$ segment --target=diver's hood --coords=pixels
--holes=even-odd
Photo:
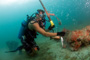
[[[40,9],[36,10],[39,12],[41,11],[44,15],[45,11],[41,9]]]

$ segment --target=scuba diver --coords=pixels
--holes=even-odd
[[[10,52],[14,52],[19,51],[20,55],[22,53],[22,49],[26,49],[24,50],[28,53],[30,53],[34,50],[37,50],[35,51],[39,50],[39,47],[37,46],[35,40],[34,42],[34,37],[35,39],[37,34],[38,35],[36,32],[28,29],[28,23],[32,21],[38,22],[39,23],[40,27],[44,29],[45,30],[46,21],[45,17],[47,17],[43,14],[45,13],[43,10],[39,9],[38,8],[37,12],[32,14],[31,16],[27,15],[27,19],[22,21],[20,30],[18,36],[18,37],[21,41],[22,45],[17,48],[17,49],[10,51],[6,51],[6,53]],[[41,16],[42,18],[41,22],[40,20],[39,22],[34,20],[37,19]],[[51,28],[50,28],[49,29],[53,29]],[[50,30],[48,30],[48,31],[49,31]]]
[[[24,48],[28,55],[29,54],[33,54],[33,53],[38,51],[39,49],[39,48],[36,43],[34,39],[38,37],[35,36],[38,35],[37,32],[47,37],[49,37],[53,39],[60,39],[61,36],[62,38],[65,34],[65,32],[64,31],[55,33],[48,32],[51,30],[56,26],[54,24],[50,17],[51,16],[56,16],[54,14],[48,13],[43,4],[41,1],[42,0],[39,0],[45,11],[44,11],[40,9],[36,10],[38,11],[30,16],[27,15],[27,21],[24,20],[22,23],[22,26],[20,30],[19,34],[18,38],[19,37],[20,40],[21,38],[22,45],[15,50],[11,51],[6,51],[9,52],[14,52],[18,51],[22,52],[22,48],[23,50]],[[45,14],[44,14],[45,12],[49,20],[50,24],[49,28],[46,30],[45,27],[46,23]],[[35,14],[34,18],[33,16]]]
[[[44,13],[46,13],[42,10],[40,9],[36,11],[38,12],[34,14],[36,15],[34,17],[30,16],[30,18],[27,14],[27,21],[24,21],[24,23],[22,23],[22,27],[25,29],[21,29],[19,35],[19,39],[21,39],[21,41],[22,45],[15,50],[11,51],[6,51],[9,52],[14,52],[19,51],[21,53],[23,48],[24,50],[25,48],[25,52],[26,50],[27,54],[34,53],[34,52],[39,50],[39,48],[36,43],[34,39],[37,37],[35,36],[39,34],[36,33],[38,32],[43,35],[47,37],[52,37],[54,39],[60,39],[60,36],[64,36],[65,34],[65,32],[61,32],[53,33],[45,31],[45,26],[46,22]],[[55,27],[53,23],[52,22],[48,29],[48,31],[53,29]]]

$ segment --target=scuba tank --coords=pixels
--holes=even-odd
[[[24,36],[25,31],[28,27],[28,23],[36,17],[31,17],[35,14],[30,15],[32,16],[27,15],[27,19],[22,21],[20,30],[18,36],[19,39],[22,39],[22,36]]]
[[[20,30],[18,36],[19,40],[20,38],[21,40],[23,35],[24,37],[24,33],[26,29],[27,23],[28,25],[27,21],[28,19],[27,20],[23,20],[21,24]],[[28,18],[28,16],[26,17]]]

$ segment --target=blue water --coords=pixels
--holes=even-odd
[[[30,15],[37,11],[37,9],[43,9],[39,1],[40,0],[12,0],[10,3],[10,0],[0,0],[0,49],[3,48],[7,47],[6,46],[6,41],[14,40],[19,42],[19,39],[17,38],[18,34],[21,24],[21,23],[25,18],[26,20],[26,15],[28,14]],[[46,8],[50,13],[54,13],[62,22],[62,24],[63,25],[59,26],[58,23],[57,19],[53,16],[51,16],[51,17],[55,24],[57,28],[59,27],[60,31],[64,29],[63,28],[69,29],[72,30],[79,29],[84,27],[88,25],[90,25],[90,0],[42,0],[42,1]],[[46,26],[48,27],[49,26],[48,23],[49,25],[48,21]]]

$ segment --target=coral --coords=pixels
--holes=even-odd
[[[76,50],[78,50],[82,45],[86,46],[89,45],[90,41],[90,26],[86,26],[88,27],[81,29],[83,30],[77,30],[69,32],[70,33],[66,36],[65,37],[67,41],[69,44],[70,46],[71,44],[71,48],[72,47]]]
[[[87,26],[86,28],[89,33],[90,31],[90,26]]]

